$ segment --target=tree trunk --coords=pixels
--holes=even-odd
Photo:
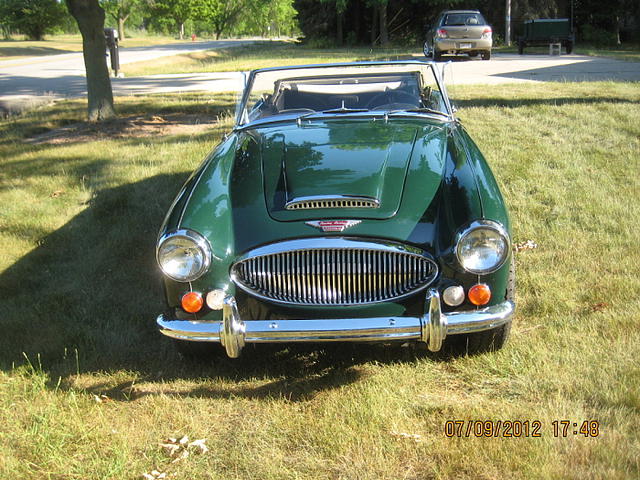
[[[125,31],[124,27],[126,19],[127,18],[123,18],[123,16],[119,15],[118,20],[118,30],[119,40],[124,40],[125,38]]]
[[[97,0],[66,0],[67,7],[77,23],[83,39],[83,53],[86,71],[88,98],[88,120],[93,121],[100,121],[112,118],[116,116],[110,79],[106,61],[106,43],[104,33],[104,26],[105,12],[99,5]]]
[[[184,23],[182,22],[180,23],[180,27],[179,36],[180,40],[183,40],[184,38]]]
[[[344,12],[342,11],[337,10],[336,13],[336,24],[337,22],[336,39],[338,46],[342,46],[344,42],[343,30]]]
[[[378,7],[374,4],[372,8],[371,32],[371,46],[375,46],[377,42],[377,35],[378,13]]]
[[[388,31],[387,20],[387,7],[388,5],[386,1],[381,4],[379,9],[380,31],[380,42],[382,47],[387,47],[389,43]]]

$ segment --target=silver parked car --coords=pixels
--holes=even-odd
[[[428,29],[426,41],[424,45],[424,55],[437,61],[441,59],[443,54],[468,54],[471,58],[481,54],[482,60],[489,60],[491,56],[492,40],[492,30],[478,10],[447,10],[440,13],[433,24]]]

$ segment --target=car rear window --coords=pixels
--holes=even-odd
[[[478,13],[452,13],[450,14],[445,14],[443,24],[445,26],[477,25],[486,25],[484,18]]]

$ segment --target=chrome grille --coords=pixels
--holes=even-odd
[[[337,197],[314,197],[298,199],[294,199],[286,204],[285,207],[288,210],[328,209],[335,208],[379,208],[379,202],[377,199],[366,197],[352,197],[341,196]]]
[[[425,255],[386,245],[382,248],[316,248],[285,251],[249,257],[235,264],[232,269],[234,281],[244,290],[273,301],[305,305],[347,305],[372,303],[400,298],[426,287],[437,275],[437,264]]]

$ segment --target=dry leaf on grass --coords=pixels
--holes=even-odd
[[[391,431],[390,434],[393,436],[400,438],[409,439],[415,441],[416,443],[421,442],[422,442],[422,436],[418,434],[413,434],[402,432]]]
[[[609,305],[608,303],[604,302],[600,302],[591,306],[591,311],[594,312],[600,312],[606,309]]]
[[[166,472],[161,472],[157,470],[153,470],[149,473],[143,473],[142,476],[145,480],[158,480],[167,478],[168,476]]]
[[[537,248],[539,246],[532,240],[525,240],[527,241],[517,243],[513,245],[515,253],[516,252],[517,253],[521,251],[528,250],[532,250]]]
[[[95,395],[94,393],[94,401],[97,403],[105,403],[111,400],[109,397],[103,394],[99,395]]]
[[[56,198],[61,196],[66,192],[63,190],[57,190],[53,192],[50,195],[51,198]]]
[[[168,456],[174,459],[171,463],[174,463],[188,457],[191,453],[198,454],[203,454],[208,452],[209,450],[205,443],[206,443],[206,439],[199,439],[189,442],[188,436],[184,436],[179,439],[171,437],[167,439],[167,442],[159,444]]]

